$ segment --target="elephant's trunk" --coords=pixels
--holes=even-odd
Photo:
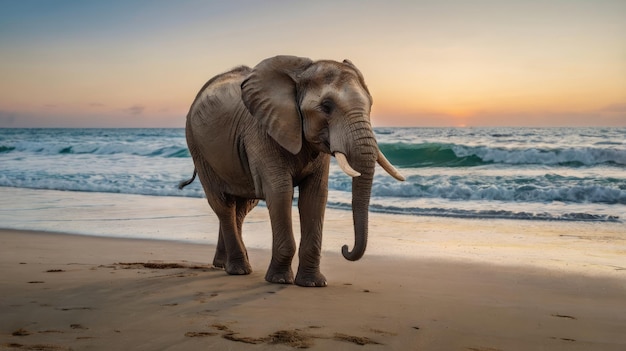
[[[351,252],[347,245],[342,246],[342,254],[347,260],[354,261],[359,260],[363,255],[367,247],[368,233],[368,215],[370,198],[375,166],[378,155],[378,148],[370,125],[368,119],[358,119],[349,126],[349,130],[345,135],[345,141],[349,146],[346,147],[347,155],[350,165],[361,175],[353,177],[352,186],[352,205],[355,241]]]
[[[352,200],[353,222],[354,226],[355,240],[353,249],[350,252],[347,244],[342,247],[342,254],[347,260],[354,261],[359,260],[363,255],[367,247],[368,235],[368,214],[373,175],[374,174],[363,174],[359,177],[353,178],[352,186],[353,190]]]

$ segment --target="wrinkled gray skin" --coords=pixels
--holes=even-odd
[[[352,169],[361,174],[353,178],[353,216],[355,231],[355,243],[352,252],[344,245],[342,252],[347,260],[359,260],[365,252],[368,232],[368,208],[375,165],[379,152],[369,118],[372,100],[361,74],[351,62],[319,61],[290,56],[277,56],[263,61],[252,69],[242,66],[215,77],[206,83],[197,95],[187,116],[186,135],[188,146],[208,201],[220,222],[218,245],[213,264],[231,274],[250,274],[251,268],[242,238],[242,223],[247,213],[262,199],[266,201],[270,217],[273,237],[271,262],[265,278],[268,282],[293,284],[294,280],[291,264],[296,250],[291,215],[294,186],[299,188],[298,206],[301,223],[301,240],[299,250],[299,266],[294,283],[303,286],[326,286],[328,281],[320,271],[322,232],[327,193],[330,155],[345,154]],[[181,188],[194,180],[181,183]]]

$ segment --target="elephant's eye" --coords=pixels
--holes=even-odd
[[[329,99],[324,99],[320,105],[320,110],[324,113],[328,115],[330,115],[331,114],[334,107],[334,105],[333,101]]]

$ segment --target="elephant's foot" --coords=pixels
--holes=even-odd
[[[225,254],[216,253],[213,260],[213,266],[219,268],[225,268],[226,262],[226,258]]]
[[[240,260],[230,260],[225,263],[224,267],[226,272],[231,275],[246,275],[251,273],[252,269],[248,261],[244,259]]]
[[[295,284],[305,287],[327,287],[327,281],[324,275],[318,271],[313,273],[304,273],[299,271],[297,275],[295,280]]]
[[[271,283],[284,284],[294,284],[294,278],[293,273],[290,267],[287,269],[275,269],[270,266],[265,276],[265,280]]]

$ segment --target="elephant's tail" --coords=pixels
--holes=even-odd
[[[195,179],[197,174],[197,170],[195,168],[192,176],[190,179],[182,181],[179,183],[178,188],[182,190],[184,187],[192,183]]]

